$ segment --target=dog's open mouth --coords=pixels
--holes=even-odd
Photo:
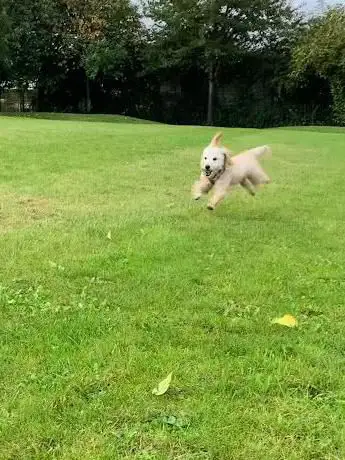
[[[205,173],[206,177],[210,177],[212,173],[212,171],[208,170],[206,170]]]

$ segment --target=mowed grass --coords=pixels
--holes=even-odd
[[[2,116],[19,118],[42,119],[51,120],[74,121],[102,122],[119,123],[123,124],[124,123],[143,123],[147,124],[154,123],[150,121],[132,117],[120,115],[102,114],[87,114],[89,115],[81,114],[69,113],[47,112],[24,112],[20,113],[14,112],[6,112],[1,114]]]
[[[225,141],[234,151],[266,143],[272,147],[273,156],[263,162],[273,181],[254,199],[238,189],[213,213],[206,210],[206,201],[191,202],[190,186],[197,177],[200,152],[214,133],[215,129],[158,125],[0,118],[1,185],[0,244],[1,265],[0,314],[1,328],[0,459],[47,459],[103,460],[108,459],[331,460],[345,458],[345,319],[344,147],[345,133],[298,130],[264,130],[224,129]],[[296,330],[270,324],[271,320],[286,313],[295,315],[300,323]],[[152,388],[172,370],[174,374],[171,389],[162,397],[152,395]]]

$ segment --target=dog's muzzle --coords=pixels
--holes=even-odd
[[[218,171],[214,171],[210,169],[203,169],[202,172],[209,180],[210,182],[214,184],[218,178],[222,175],[225,170],[225,168],[222,168],[222,169]]]
[[[216,174],[211,170],[207,170],[203,169],[202,172],[202,174],[210,180],[212,181],[212,180]]]
[[[207,177],[211,176],[212,172],[211,166],[208,164],[206,164],[204,168],[204,172]]]

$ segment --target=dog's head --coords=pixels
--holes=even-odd
[[[213,138],[210,144],[204,150],[201,157],[201,169],[203,174],[212,179],[214,177],[218,176],[225,168],[231,164],[231,158],[230,160],[231,153],[228,149],[220,145],[220,142],[222,137],[222,133],[217,133]]]

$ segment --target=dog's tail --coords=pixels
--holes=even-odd
[[[249,150],[248,153],[249,153],[257,158],[259,158],[265,155],[270,156],[272,155],[272,152],[270,147],[266,145],[262,146],[260,146]]]

